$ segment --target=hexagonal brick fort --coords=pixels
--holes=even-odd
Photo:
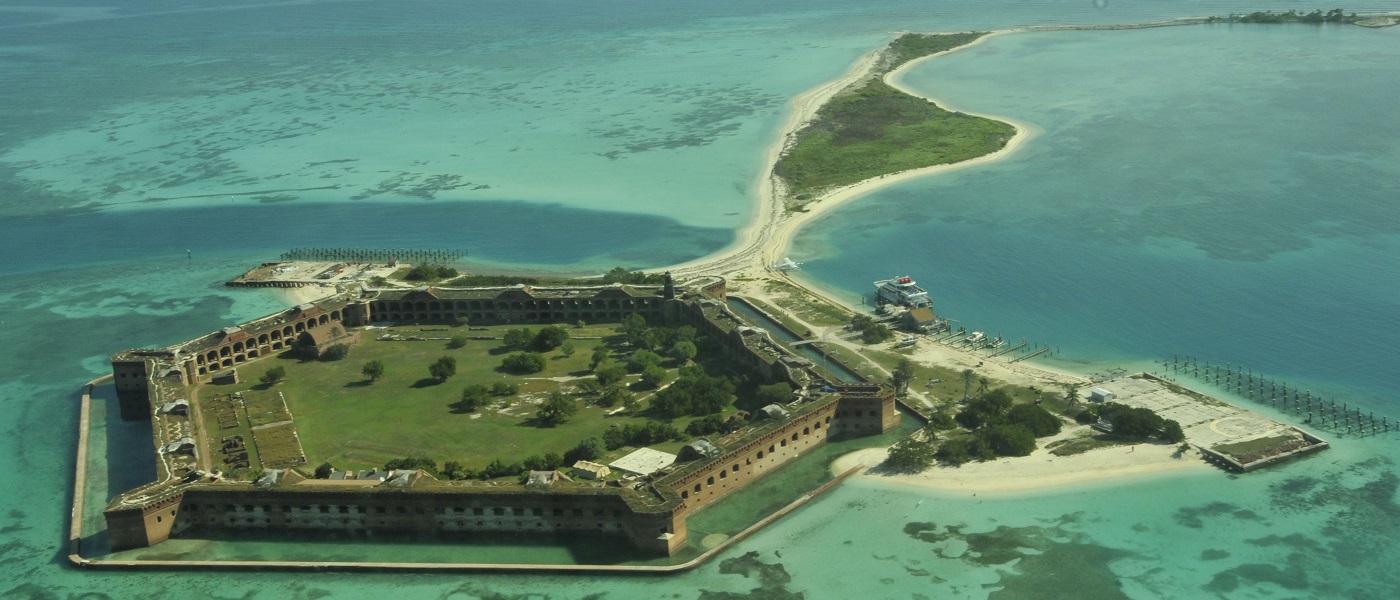
[[[197,537],[199,530],[321,530],[485,532],[622,536],[644,554],[670,555],[687,544],[686,517],[819,446],[833,433],[879,434],[900,423],[892,389],[878,384],[845,385],[730,311],[726,305],[726,281],[717,277],[701,277],[677,285],[668,274],[664,285],[548,288],[523,285],[501,288],[358,289],[263,317],[165,348],[127,350],[111,358],[123,419],[153,419],[158,480],[117,496],[104,511],[113,550],[156,545],[178,531]],[[188,387],[232,373],[236,366],[297,347],[315,346],[375,322],[450,322],[462,316],[473,323],[558,323],[618,321],[631,314],[689,324],[721,342],[726,356],[772,380],[787,381],[805,392],[800,399],[715,441],[704,453],[689,453],[636,486],[573,481],[556,476],[533,477],[521,484],[439,481],[423,471],[391,471],[367,485],[341,486],[299,485],[305,478],[292,470],[269,469],[256,481],[211,480],[195,471],[198,449],[192,437]]]

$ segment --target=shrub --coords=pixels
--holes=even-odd
[[[361,373],[372,382],[379,380],[384,376],[386,370],[384,362],[378,359],[367,362],[362,368]]]
[[[687,426],[685,432],[692,436],[703,436],[723,431],[726,427],[726,421],[719,415],[710,415],[691,421]]]
[[[682,363],[686,363],[693,359],[697,354],[698,350],[693,342],[686,340],[680,340],[673,345],[670,352],[671,356]]]
[[[320,358],[326,361],[337,361],[345,359],[349,354],[350,350],[349,346],[343,343],[338,343],[330,346],[323,351]]]
[[[502,360],[502,368],[508,371],[519,373],[537,373],[543,371],[547,365],[547,359],[541,354],[533,352],[527,352],[523,353],[515,353]]]
[[[385,463],[384,469],[391,470],[421,469],[435,476],[439,475],[436,461],[427,457],[410,455],[406,457],[393,459]]]
[[[627,372],[625,366],[618,364],[609,362],[605,362],[600,364],[594,369],[594,373],[599,383],[604,386],[619,382],[624,378]]]
[[[442,265],[425,264],[412,267],[404,277],[405,280],[412,281],[423,281],[449,278],[458,276],[459,272],[455,269]]]
[[[595,460],[603,455],[604,450],[602,441],[594,436],[581,441],[573,448],[564,453],[564,465],[572,465],[581,460],[590,461]]]
[[[441,474],[448,479],[457,480],[461,480],[474,478],[478,475],[477,472],[463,466],[460,462],[454,461],[448,461],[443,465]]]
[[[684,439],[681,433],[673,426],[657,421],[649,421],[643,425],[625,424],[620,427],[614,427],[609,429],[604,433],[603,440],[605,447],[609,450],[615,450],[629,445],[642,446],[676,440]]]
[[[627,364],[627,369],[632,372],[640,373],[649,367],[656,366],[662,362],[662,356],[648,350],[638,350],[629,357]]]
[[[447,345],[448,349],[458,349],[466,346],[468,342],[467,336],[461,334],[452,336]]]
[[[259,380],[266,385],[272,385],[286,378],[286,371],[285,367],[279,365],[272,368],[265,372],[263,376]]]
[[[1039,406],[1032,404],[1021,404],[1013,407],[1006,413],[1007,423],[1022,426],[1028,430],[1036,437],[1044,437],[1059,433],[1062,427],[1060,419]]]
[[[520,475],[525,469],[521,463],[506,464],[497,457],[484,469],[477,475],[482,479],[493,479],[501,477]]]
[[[938,412],[929,415],[929,427],[939,431],[944,431],[956,428],[957,424],[954,419],[945,413]]]
[[[460,402],[456,405],[461,410],[467,412],[473,412],[480,408],[485,406],[490,403],[490,392],[485,386],[474,384],[468,386],[463,390]]]
[[[567,330],[557,326],[550,325],[542,328],[533,338],[532,343],[534,349],[540,352],[549,352],[561,346],[569,337]]]
[[[1026,456],[1035,450],[1035,436],[1027,429],[1018,425],[994,425],[978,431],[977,438],[987,444],[991,451],[1000,456]]]
[[[490,389],[490,394],[494,396],[503,397],[507,397],[517,395],[519,392],[519,385],[511,383],[501,382],[495,382]]]
[[[510,329],[505,332],[503,336],[503,342],[506,347],[511,348],[522,348],[531,343],[534,337],[534,335],[530,329],[526,328],[518,328],[516,329]]]
[[[456,373],[456,360],[452,357],[445,356],[438,359],[428,367],[429,372],[431,376],[441,381],[445,381]]]
[[[326,462],[315,468],[314,475],[314,479],[328,479],[334,471],[334,467],[330,463]]]
[[[528,457],[522,462],[522,466],[526,469],[533,471],[552,471],[559,468],[563,461],[563,457],[557,453],[549,452],[542,455],[533,455]]]
[[[552,427],[565,422],[577,412],[577,404],[560,392],[552,392],[547,400],[542,403],[535,416],[536,420],[541,424],[547,427]]]
[[[640,380],[643,385],[654,388],[664,382],[667,376],[667,372],[664,368],[654,365],[645,368],[642,373]]]
[[[633,398],[632,394],[619,384],[615,383],[602,388],[598,397],[595,402],[598,406],[607,408],[612,407],[618,404],[624,404]]]
[[[887,457],[883,464],[887,468],[894,472],[915,473],[925,470],[934,463],[935,457],[935,451],[932,445],[927,442],[910,438],[906,438],[891,446]]]
[[[701,416],[721,411],[733,401],[734,383],[722,375],[708,375],[700,364],[681,368],[679,378],[670,386],[656,394],[652,400],[652,406],[663,415],[672,416],[688,415]]]
[[[967,463],[971,460],[971,455],[969,447],[969,441],[965,439],[954,439],[943,442],[935,452],[935,458],[942,462],[953,465],[959,465]]]

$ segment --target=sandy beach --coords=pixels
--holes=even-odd
[[[887,474],[865,471],[859,477],[898,485],[943,491],[984,494],[1013,493],[1047,489],[1102,480],[1183,472],[1206,472],[1214,469],[1192,450],[1181,456],[1173,445],[1147,444],[1102,448],[1079,454],[1063,457],[1054,456],[1047,451],[1043,439],[1039,448],[1029,456],[997,459],[993,461],[968,463],[960,467],[936,466],[917,474]],[[833,472],[843,472],[853,467],[872,467],[881,463],[887,454],[886,450],[875,448],[854,452],[838,458],[831,466]],[[1083,427],[1066,427],[1066,432],[1055,439],[1081,431]]]

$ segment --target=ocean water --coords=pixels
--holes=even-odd
[[[1246,2],[716,2],[661,7],[651,3],[276,2],[252,5],[141,0],[114,7],[64,1],[0,7],[0,358],[1,456],[0,591],[5,597],[516,598],[806,597],[971,598],[1388,597],[1396,591],[1396,437],[1342,438],[1324,455],[1242,478],[1214,472],[1018,495],[965,497],[854,481],[739,545],[720,560],[751,556],[761,571],[716,562],[674,578],[85,572],[64,567],[78,385],[107,370],[106,355],[125,348],[169,343],[281,308],[274,293],[223,288],[222,281],[293,246],[465,247],[475,262],[494,268],[594,272],[614,266],[661,266],[719,250],[748,218],[761,159],[793,95],[828,80],[897,31],[1141,21],[1259,9]],[[842,293],[862,294],[872,280],[907,271],[931,289],[940,309],[971,326],[1054,344],[1062,364],[1084,369],[1146,364],[1177,352],[1247,365],[1394,417],[1397,252],[1397,131],[1387,110],[1399,90],[1397,29],[1211,26],[1123,32],[1013,34],[918,68],[908,82],[968,110],[1012,116],[1042,130],[1021,153],[997,165],[900,185],[837,210],[800,237],[793,253],[812,281]],[[116,426],[97,437],[114,459],[94,486],[121,488],[150,466],[119,441],[141,437],[140,428]],[[1397,10],[1396,3],[1372,1],[1347,10]],[[1274,2],[1268,9],[1314,8],[1301,2]]]

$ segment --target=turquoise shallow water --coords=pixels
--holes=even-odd
[[[323,245],[467,247],[475,260],[498,266],[591,271],[619,264],[654,266],[706,254],[726,244],[749,213],[749,190],[790,96],[825,81],[898,29],[938,30],[1064,23],[1125,22],[1256,9],[1254,5],[1210,2],[1076,2],[721,2],[659,8],[639,2],[581,3],[288,3],[238,10],[211,3],[145,1],[98,9],[70,2],[37,11],[0,7],[0,244],[0,401],[9,413],[2,435],[0,592],[9,597],[168,597],[690,598],[710,592],[815,598],[1108,597],[1387,597],[1396,589],[1396,439],[1343,439],[1327,454],[1239,479],[1216,473],[1008,497],[958,497],[854,481],[743,544],[724,559],[750,552],[791,576],[740,576],[716,563],[672,579],[81,572],[62,567],[78,384],[106,370],[105,356],[122,348],[170,343],[279,308],[271,293],[223,289],[221,281],[292,246]],[[1397,29],[1194,27],[1147,31],[1011,35],[918,69],[908,80],[967,109],[1015,116],[1045,130],[1022,154],[995,166],[902,185],[835,212],[801,238],[793,255],[821,285],[858,294],[874,279],[908,271],[932,289],[941,310],[974,326],[1056,343],[1066,364],[1087,369],[1149,361],[1177,352],[1243,363],[1386,413],[1394,410],[1397,258],[1396,132],[1387,110],[1397,93]],[[107,474],[114,486],[131,480],[124,462]],[[140,436],[140,430],[114,430],[100,442]],[[1347,7],[1400,9],[1391,1]]]

